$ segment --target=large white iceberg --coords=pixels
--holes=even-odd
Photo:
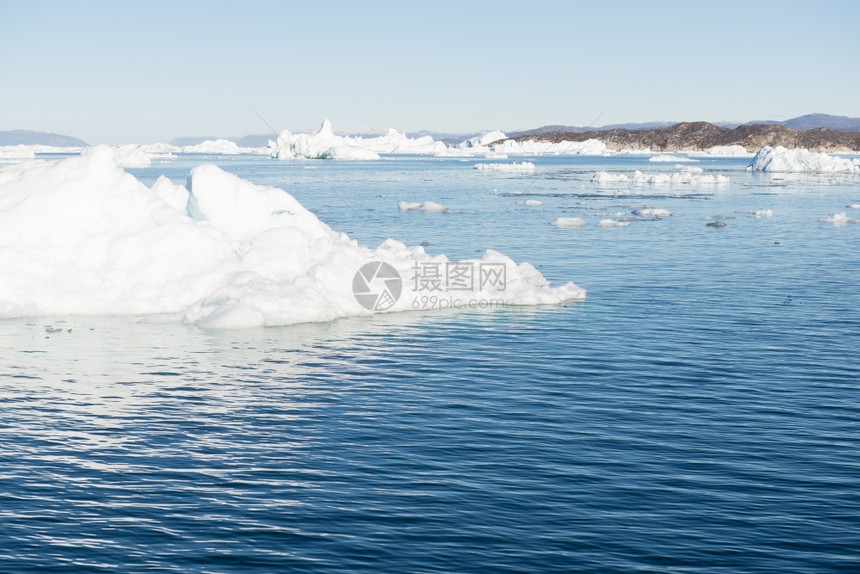
[[[117,166],[114,149],[97,145],[70,159],[49,161],[32,160],[0,169],[0,317],[47,315],[139,314],[218,328],[282,325],[373,313],[372,309],[395,311],[414,309],[417,296],[443,293],[422,291],[415,269],[445,272],[449,266],[478,275],[472,292],[455,293],[462,298],[486,298],[502,304],[551,304],[585,297],[585,291],[572,282],[553,288],[530,263],[517,264],[499,252],[489,251],[480,259],[451,263],[443,256],[430,256],[420,247],[409,247],[390,239],[375,249],[360,246],[343,233],[336,233],[282,189],[255,185],[209,164],[193,168],[185,188],[162,177],[150,188]],[[385,262],[398,275],[399,289],[391,289],[392,275],[374,272]],[[366,305],[375,288],[389,296],[384,305]],[[486,283],[478,281],[486,269],[493,272]]]
[[[816,153],[803,149],[787,149],[781,146],[774,147],[766,146],[759,150],[754,157],[749,167],[750,170],[757,172],[829,173],[834,172],[860,173],[860,158],[848,159],[830,155],[825,153]]]
[[[315,133],[292,133],[287,130],[282,131],[276,140],[269,145],[272,156],[281,159],[334,159],[373,160],[380,159],[380,154],[417,154],[434,155],[446,149],[444,143],[433,140],[429,135],[418,138],[409,138],[404,134],[391,129],[385,135],[377,137],[343,136],[335,134],[330,121],[326,119]]]

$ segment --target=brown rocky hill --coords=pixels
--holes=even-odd
[[[797,131],[782,125],[769,125],[763,124],[743,125],[733,129],[722,127],[706,122],[683,122],[665,128],[641,130],[620,129],[577,132],[564,131],[543,133],[538,135],[522,135],[512,139],[519,141],[535,140],[556,142],[565,141],[581,142],[590,139],[600,140],[611,150],[631,149],[635,150],[650,149],[654,151],[701,151],[714,146],[735,145],[743,146],[747,151],[754,152],[765,146],[782,146],[790,149],[801,148],[821,152],[860,151],[860,133],[851,133],[819,128]]]

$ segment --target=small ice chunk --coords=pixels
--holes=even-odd
[[[772,217],[773,213],[771,209],[760,209],[753,211],[753,215],[756,219],[767,218]]]
[[[543,202],[533,199],[529,199],[522,202],[523,205],[528,206],[534,207],[543,205]]]
[[[411,202],[401,201],[398,206],[401,212],[414,211],[422,211],[426,213],[454,213],[454,211],[439,203],[431,201],[417,202]]]
[[[648,160],[651,162],[671,162],[675,163],[688,162],[694,162],[699,161],[689,157],[676,155],[672,154],[661,154],[653,156]]]
[[[602,219],[597,225],[600,227],[619,227],[628,226],[630,222],[628,221],[622,221],[610,219]]]
[[[632,212],[635,215],[641,217],[647,217],[658,218],[669,217],[673,214],[669,210],[661,208],[654,208],[649,207],[645,208],[634,209]]]
[[[846,212],[835,213],[832,217],[823,218],[819,218],[818,222],[830,223],[837,226],[840,226],[851,223],[852,224],[860,223],[860,220],[852,218],[847,217]]]
[[[474,165],[474,169],[482,171],[513,172],[532,172],[536,169],[534,163],[525,161],[520,163],[479,163]]]
[[[586,221],[584,219],[577,217],[560,217],[553,221],[551,225],[561,228],[576,228],[581,227],[586,225]]]

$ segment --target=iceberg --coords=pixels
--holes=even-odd
[[[416,267],[459,265],[472,270],[493,270],[495,281],[482,284],[479,295],[507,305],[553,304],[586,298],[586,291],[571,282],[554,288],[530,263],[517,264],[503,254],[489,250],[480,258],[454,262],[389,239],[373,250],[328,227],[284,190],[253,184],[208,163],[192,168],[185,187],[162,177],[149,188],[118,166],[115,149],[98,145],[64,160],[30,160],[0,169],[0,317],[64,315],[144,315],[149,320],[178,321],[206,328],[236,328],[327,321],[342,317],[412,309],[420,291],[411,280]],[[368,269],[379,269],[382,264],[392,271],[367,283],[375,289],[388,288],[398,274],[399,290],[390,289],[384,305],[367,306],[362,284]]]
[[[520,163],[479,163],[474,165],[474,169],[482,171],[511,172],[520,172],[529,173],[534,171],[535,167],[534,163],[525,161]]]
[[[331,123],[327,118],[317,131],[309,134],[303,133],[294,134],[286,130],[282,131],[275,142],[269,142],[269,149],[272,156],[279,159],[327,159],[350,160],[379,160],[381,154],[435,155],[443,152],[446,148],[445,144],[434,140],[429,136],[411,138],[391,128],[384,136],[366,138],[359,136],[341,136],[334,133]]]
[[[748,169],[754,172],[781,172],[804,173],[860,173],[860,158],[850,159],[842,158],[824,153],[816,153],[803,149],[787,149],[781,146],[773,147],[767,146],[760,149],[754,157]]]

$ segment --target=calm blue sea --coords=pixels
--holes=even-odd
[[[728,186],[595,185],[590,180],[596,171],[676,173],[681,167],[636,156],[536,158],[534,174],[489,173],[471,169],[476,160],[401,157],[372,162],[282,162],[263,157],[222,156],[214,162],[257,183],[280,186],[334,227],[373,247],[389,236],[455,258],[471,257],[490,247],[532,263],[556,284],[571,280],[588,289],[588,301],[555,307],[508,308],[494,311],[404,313],[281,328],[207,332],[192,327],[141,323],[137,318],[50,317],[0,320],[0,572],[597,572],[860,572],[860,225],[837,226],[817,221],[860,202],[860,177],[751,175],[744,159],[705,159],[684,165],[731,178]],[[189,157],[130,171],[149,184],[162,173],[181,183],[192,166],[214,158]],[[609,228],[595,225],[604,218],[623,219],[642,206],[669,209],[672,217]],[[442,202],[456,214],[399,213],[398,201]],[[583,217],[588,225],[562,230],[549,224],[558,217]],[[753,210],[772,209],[772,217],[754,218]],[[705,226],[719,216],[723,228]]]

